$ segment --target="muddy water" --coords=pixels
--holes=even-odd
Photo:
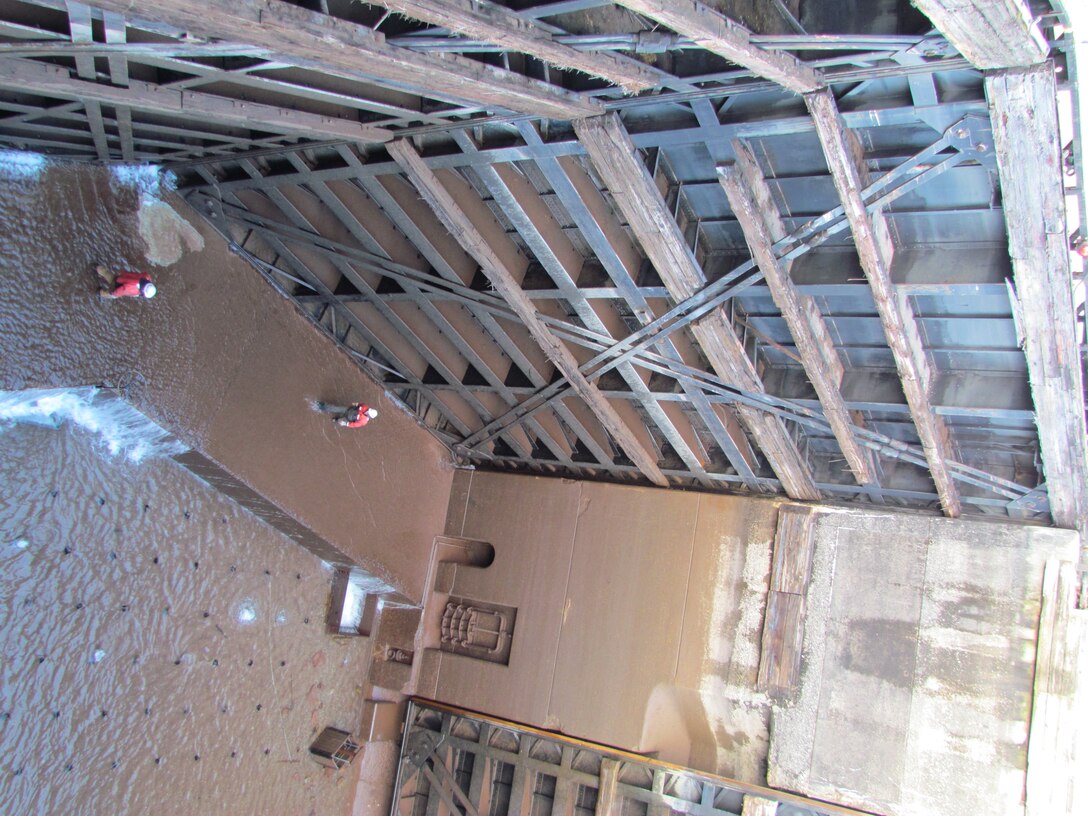
[[[412,598],[420,597],[433,538],[444,522],[451,477],[448,451],[396,407],[358,367],[304,319],[180,200],[170,198],[177,215],[147,195],[148,177],[118,178],[118,170],[33,163],[30,154],[0,154],[0,390],[110,384],[146,415],[215,462],[362,567]],[[114,269],[152,269],[159,292],[155,300],[102,301],[96,295],[93,267],[100,262]],[[309,408],[313,398],[342,403],[359,400],[378,407],[382,416],[364,432],[337,430]],[[184,251],[176,263],[156,267]]]
[[[353,789],[351,772],[326,773],[305,752],[315,732],[329,723],[353,730],[361,718],[366,640],[326,637],[322,624],[330,577],[321,562],[166,459],[135,463],[102,454],[85,431],[21,426],[0,432],[0,814],[340,814],[349,807]]]

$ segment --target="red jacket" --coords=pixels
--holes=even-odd
[[[110,294],[113,297],[141,297],[141,284],[146,283],[151,283],[151,277],[145,273],[129,272],[122,272],[117,274],[114,287]]]
[[[352,428],[362,427],[368,424],[370,418],[368,414],[369,406],[365,404],[352,405],[347,413],[345,427]]]

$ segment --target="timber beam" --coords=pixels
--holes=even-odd
[[[596,169],[673,298],[678,303],[689,298],[705,286],[705,277],[618,116],[608,115],[574,121],[575,131]],[[814,500],[820,498],[807,462],[780,419],[743,405],[737,412],[792,498]],[[724,382],[757,393],[764,392],[763,385],[739,338],[722,309],[717,308],[690,326],[692,331],[715,371]]]
[[[651,482],[660,486],[668,486],[669,482],[658,466],[656,459],[643,445],[596,386],[590,382],[580,370],[578,361],[569,349],[551,332],[538,315],[532,302],[518,284],[513,271],[495,251],[436,175],[425,163],[408,141],[402,139],[390,143],[389,152],[450,232],[480,265],[483,272],[522,321],[529,333],[628,457]]]
[[[976,67],[984,70],[1008,67],[1024,67],[1044,61],[1049,54],[1049,46],[1025,0],[912,0],[912,4],[925,14],[957,50]]]
[[[626,326],[616,311],[608,307],[596,308],[578,295],[575,281],[585,261],[564,234],[548,207],[529,182],[509,164],[478,169],[478,176],[498,207],[515,228],[533,255],[568,301],[578,318],[588,329],[607,337],[621,336],[627,333]],[[701,479],[706,464],[698,454],[700,447],[694,436],[694,430],[681,414],[671,414],[654,399],[649,387],[650,373],[628,362],[617,367],[617,372],[637,398],[647,418],[695,476]],[[463,149],[471,151],[476,148],[467,134],[456,134],[456,138]],[[548,308],[548,304],[534,303],[538,311]]]
[[[790,276],[791,261],[779,261],[773,250],[773,244],[785,237],[787,232],[768,184],[749,145],[736,139],[732,145],[737,158],[734,165],[718,167],[719,178],[773,298],[787,324],[796,344],[805,372],[817,393],[824,413],[859,485],[875,482],[874,467],[868,452],[862,449],[854,435],[854,422],[840,389],[844,369],[835,348],[835,343],[813,298],[799,294]]]
[[[933,376],[909,298],[898,291],[890,278],[894,247],[886,220],[881,212],[868,213],[861,192],[869,182],[860,145],[843,121],[833,94],[828,89],[804,95],[815,125],[836,189],[843,204],[863,270],[869,283],[886,339],[892,352],[904,391],[944,512],[953,518],[961,514],[961,503],[958,490],[946,463],[956,459],[947,426],[935,412],[930,397]]]
[[[1080,530],[1083,544],[1088,541],[1088,463],[1083,382],[1072,295],[1073,288],[1066,231],[1054,68],[1048,63],[1026,69],[1015,69],[987,74],[986,89],[992,111],[993,133],[1017,297],[1022,307],[1017,314],[1021,324],[1052,517],[1057,526]]]
[[[615,0],[618,4],[667,26],[701,47],[799,94],[810,92],[823,87],[824,81],[820,73],[789,54],[765,50],[751,42],[752,35],[749,30],[714,9],[699,2],[668,0]]]
[[[238,127],[301,135],[372,143],[388,141],[393,134],[384,128],[337,118],[184,90],[176,90],[131,79],[127,88],[71,78],[68,69],[31,60],[0,59],[0,86],[42,95],[131,108],[156,113],[182,117],[192,117]]]
[[[456,55],[428,55],[388,44],[381,32],[326,14],[316,13],[280,0],[204,0],[198,4],[185,0],[94,0],[93,5],[108,11],[160,21],[204,37],[241,41],[266,50],[277,59],[291,64],[368,83],[384,82],[427,97],[466,102],[488,109],[498,109],[562,119],[599,113],[602,109],[597,102],[559,87]]]
[[[629,92],[647,90],[660,84],[660,75],[648,66],[635,60],[612,54],[578,50],[555,39],[547,27],[488,0],[375,0],[376,4],[409,17],[427,22],[473,39],[530,55],[558,67],[605,79]]]

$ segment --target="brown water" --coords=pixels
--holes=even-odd
[[[360,722],[367,641],[325,636],[323,622],[331,573],[321,562],[166,459],[137,464],[101,453],[85,431],[19,426],[0,433],[0,814],[339,814],[349,808],[353,791],[352,771],[327,772],[308,758],[307,747],[316,731],[330,723],[351,730]]]
[[[0,389],[17,391],[33,387],[65,388],[104,383],[122,389],[127,400],[157,423],[206,455],[360,566],[413,599],[420,597],[433,538],[443,527],[451,477],[448,451],[386,398],[350,358],[341,353],[182,202],[170,197],[180,216],[141,192],[146,185],[121,184],[118,168],[74,167],[56,163],[25,174],[0,150]],[[95,264],[115,269],[152,269],[159,291],[153,300],[102,301],[96,294]],[[380,408],[379,420],[361,432],[337,429],[309,408],[313,398],[342,403],[365,401]],[[188,250],[170,266],[156,266],[183,251]]]

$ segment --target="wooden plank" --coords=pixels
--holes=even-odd
[[[482,271],[521,319],[529,333],[639,470],[654,484],[668,487],[668,481],[658,466],[655,459],[641,444],[613,407],[601,393],[579,370],[578,361],[567,347],[553,335],[537,314],[532,301],[517,283],[513,274],[424,161],[407,140],[401,139],[390,143],[388,150],[446,227],[468,253],[480,264]]]
[[[127,88],[71,78],[67,69],[33,60],[0,60],[0,86],[62,98],[125,106],[138,110],[212,121],[238,127],[268,130],[317,138],[345,139],[369,143],[386,141],[392,137],[391,132],[383,128],[336,118],[190,91],[179,91],[132,79]]]
[[[769,591],[762,638],[757,683],[757,688],[775,696],[792,694],[796,690],[800,675],[800,661],[803,636],[804,596],[793,593]]]
[[[620,764],[618,760],[601,757],[595,816],[611,816],[616,802],[616,795]]]
[[[376,4],[416,19],[425,21],[463,35],[471,39],[490,43],[527,54],[559,67],[602,78],[633,93],[655,87],[660,83],[661,76],[648,66],[635,60],[613,54],[578,50],[555,40],[547,28],[533,20],[520,17],[509,9],[488,0],[376,0]]]
[[[751,43],[749,30],[710,7],[691,0],[616,0],[617,4],[624,6],[669,27],[679,34],[692,40],[695,44],[782,86],[797,93],[806,93],[824,86],[821,74],[787,53],[765,50]]]
[[[912,4],[929,17],[935,26],[967,60],[980,69],[993,69],[1018,66],[1024,67],[1044,61],[1049,53],[1049,47],[1025,0],[912,0]]]
[[[1039,626],[1027,764],[1026,809],[1027,816],[1074,813],[1074,786],[1078,773],[1075,753],[1078,733],[1078,705],[1078,687],[1085,670],[1081,650],[1085,645],[1085,626],[1088,612],[1074,609],[1077,582],[1074,564],[1051,559],[1045,565]]]
[[[636,237],[675,301],[680,302],[692,296],[705,284],[705,276],[684,240],[677,224],[617,115],[607,115],[574,121],[575,132]],[[747,406],[738,406],[737,413],[772,466],[788,495],[797,499],[818,500],[820,495],[805,459],[780,418]],[[757,393],[766,390],[736,333],[722,309],[717,309],[691,326],[692,331],[717,374],[726,383]]]
[[[1039,435],[1041,454],[1053,520],[1058,527],[1080,530],[1083,548],[1088,541],[1088,474],[1082,374],[1072,298],[1073,284],[1068,253],[1053,66],[1049,64],[987,75],[986,89],[991,109],[994,141],[1017,298]]]
[[[891,349],[913,422],[917,430],[942,507],[947,516],[958,517],[962,509],[958,491],[946,463],[956,459],[949,434],[943,419],[935,413],[930,397],[932,374],[909,298],[897,291],[890,274],[894,249],[889,228],[882,214],[870,215],[860,194],[867,180],[860,144],[847,130],[832,93],[825,90],[805,95],[805,100],[814,122],[833,180],[846,212],[860,260],[871,290],[888,344]]]
[[[737,158],[735,164],[718,167],[719,179],[774,300],[793,336],[805,371],[817,394],[826,417],[858,484],[871,484],[875,481],[870,452],[860,445],[854,434],[855,426],[839,387],[843,376],[843,369],[830,334],[814,300],[798,292],[791,279],[789,265],[776,259],[772,245],[788,233],[750,145],[736,139],[732,145]]]
[[[741,816],[776,816],[778,809],[778,801],[755,796],[745,795],[743,799]]]
[[[779,510],[773,553],[772,575],[770,589],[777,591],[805,595],[810,577],[815,537],[815,512],[807,506],[783,505]]]
[[[197,4],[186,0],[95,0],[93,6],[127,15],[166,23],[200,36],[241,41],[264,48],[283,62],[372,84],[377,80],[388,82],[424,96],[466,102],[489,109],[500,108],[527,114],[563,119],[599,113],[602,109],[598,102],[546,83],[453,54],[437,55],[423,54],[388,44],[381,33],[343,19],[316,12],[278,0],[205,0]]]

